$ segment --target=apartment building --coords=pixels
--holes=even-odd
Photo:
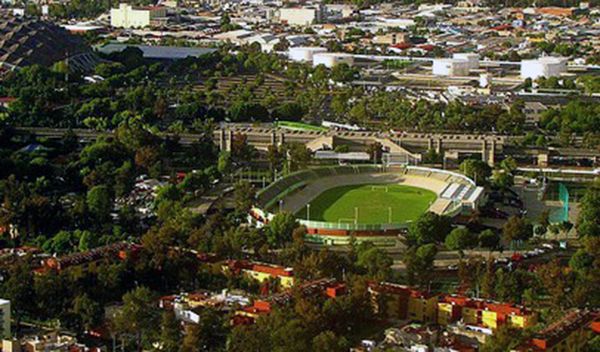
[[[279,281],[279,285],[284,288],[289,288],[293,286],[295,281],[293,269],[275,265],[263,263],[245,261],[243,260],[230,260],[223,266],[223,270],[235,274],[241,274],[253,279],[260,283],[264,283],[275,279]]]
[[[375,312],[384,312],[389,318],[398,319],[408,319],[423,322],[436,322],[438,296],[430,293],[412,289],[407,286],[386,282],[370,284],[368,289],[371,296]]]
[[[491,302],[469,298],[462,296],[454,296],[449,295],[442,296],[437,304],[437,322],[441,325],[448,325],[460,320],[465,324],[469,325],[480,326],[494,330],[504,324],[508,324],[513,327],[522,329],[530,327],[537,323],[537,315],[533,312],[523,307],[505,303]]]
[[[577,309],[568,313],[562,318],[535,334],[533,338],[514,350],[521,352],[580,352],[587,351],[586,347],[589,340],[594,332],[591,326],[594,321],[598,319],[598,313],[588,310]]]

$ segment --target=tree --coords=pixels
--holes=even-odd
[[[96,301],[90,298],[87,294],[83,293],[84,294],[77,295],[73,301],[72,306],[72,311],[77,317],[79,327],[84,329],[88,331],[93,328],[98,326],[102,322],[103,314],[103,310],[101,305]]]
[[[372,242],[362,242],[357,249],[357,259],[356,264],[357,266],[365,269],[368,275],[382,281],[386,279],[389,275],[391,266],[393,262],[392,258],[384,251],[380,248],[376,247]]]
[[[404,256],[403,260],[406,266],[408,280],[410,284],[414,284],[418,281],[421,286],[427,286],[431,279],[435,268],[434,265],[434,260],[438,250],[434,244],[427,244],[419,247],[412,247],[408,249]]]
[[[285,212],[280,212],[275,215],[268,225],[266,234],[268,243],[272,246],[281,246],[292,241],[292,234],[295,228],[298,227],[298,224],[295,217],[291,213]]]
[[[115,192],[117,197],[122,197],[128,194],[133,188],[135,184],[135,175],[136,177],[135,169],[131,161],[126,161],[116,170],[115,181]]]
[[[380,142],[375,142],[370,144],[369,144],[366,151],[371,159],[374,163],[380,163],[383,153],[383,147]]]
[[[481,347],[480,352],[503,352],[510,351],[517,347],[522,341],[522,335],[520,331],[516,329],[512,328],[507,324],[505,324],[497,329],[495,333],[490,337],[486,341]]]
[[[242,217],[246,215],[253,205],[256,199],[256,192],[254,187],[250,183],[246,182],[238,182],[235,187],[234,192],[235,212],[238,217]]]
[[[469,248],[473,247],[475,243],[475,239],[472,233],[466,228],[457,228],[452,230],[445,240],[445,246],[450,250],[457,250],[461,258],[464,256],[463,250]]]
[[[517,163],[515,159],[514,158],[509,156],[510,157],[508,157],[501,161],[500,166],[501,169],[508,173],[511,173],[515,171],[517,167]]]
[[[284,146],[288,164],[288,172],[291,172],[306,168],[312,158],[312,153],[304,144],[300,143],[286,143]]]
[[[222,151],[219,155],[217,165],[217,169],[222,175],[227,176],[231,173],[232,166],[231,153],[227,151]]]
[[[493,185],[498,188],[504,190],[509,188],[514,185],[514,177],[511,173],[504,171],[506,170],[501,170],[499,171],[494,171],[492,181],[493,179]]]
[[[445,216],[436,214],[431,212],[427,212],[419,217],[419,218],[410,225],[407,240],[410,245],[418,244],[419,245],[430,243],[442,243],[452,228],[450,219]]]
[[[88,191],[86,201],[89,210],[97,219],[104,220],[108,219],[113,207],[113,202],[112,198],[111,193],[108,187],[104,185],[98,185],[100,186],[95,186]]]
[[[174,312],[171,310],[165,310],[162,315],[161,328],[160,335],[161,351],[170,352],[178,352],[182,337],[181,331],[181,327],[176,317]]]
[[[489,165],[481,160],[475,159],[467,159],[461,163],[459,167],[460,171],[468,177],[475,180],[478,185],[484,184],[487,182],[487,178],[491,175],[491,169]]]
[[[596,184],[589,188],[588,188],[580,202],[580,208],[577,225],[577,232],[579,237],[600,236],[600,186]]]
[[[223,323],[217,313],[211,309],[204,309],[200,314],[200,320],[198,324],[192,324],[188,326],[181,346],[181,352],[199,352],[215,350],[220,350],[224,344],[224,340],[223,336],[225,332],[224,330]]]
[[[348,341],[343,337],[339,337],[333,332],[329,330],[320,333],[312,339],[312,351],[326,351],[337,352],[348,351],[350,346]]]
[[[126,334],[135,336],[135,341],[138,351],[142,351],[145,339],[155,331],[158,324],[158,311],[155,305],[154,296],[148,288],[144,287],[138,287],[123,296],[123,305],[119,311],[114,316],[113,321],[116,332],[120,334]]]
[[[531,223],[524,218],[517,216],[511,216],[508,220],[504,225],[502,230],[502,234],[503,238],[506,242],[521,241],[525,241],[529,239],[533,234],[533,229]]]
[[[500,243],[500,237],[497,233],[490,229],[487,229],[483,231],[479,234],[478,242],[479,240],[479,246],[485,248],[492,250],[496,249]]]

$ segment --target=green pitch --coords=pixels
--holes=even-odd
[[[368,184],[344,186],[332,188],[320,194],[317,198],[310,202],[310,220],[318,221],[352,223],[358,213],[358,224],[380,224],[389,223],[391,207],[391,223],[399,223],[414,220],[426,211],[437,196],[434,192],[419,188],[401,185],[379,185]],[[307,207],[305,207],[295,215],[302,219],[307,219]]]

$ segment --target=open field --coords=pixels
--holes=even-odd
[[[414,220],[428,209],[430,205],[436,198],[436,194],[428,190],[410,186],[390,184],[380,185],[365,184],[361,185],[350,185],[332,188],[322,193],[310,203],[310,220],[320,221],[350,223],[355,221],[358,214],[357,223],[364,224],[376,224],[393,223],[400,223]],[[303,207],[296,215],[300,218],[307,219],[307,207]]]

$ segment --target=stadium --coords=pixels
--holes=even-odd
[[[299,171],[273,182],[258,193],[256,202],[249,215],[249,221],[259,227],[266,225],[277,212],[284,211],[294,214],[299,223],[307,227],[307,238],[309,242],[328,245],[347,245],[352,235],[358,242],[368,240],[380,245],[395,245],[399,235],[404,234],[410,223],[427,211],[452,217],[470,213],[477,208],[484,200],[483,188],[477,186],[472,180],[461,174],[438,169],[409,166],[361,165],[359,166],[341,166],[317,168]]]

